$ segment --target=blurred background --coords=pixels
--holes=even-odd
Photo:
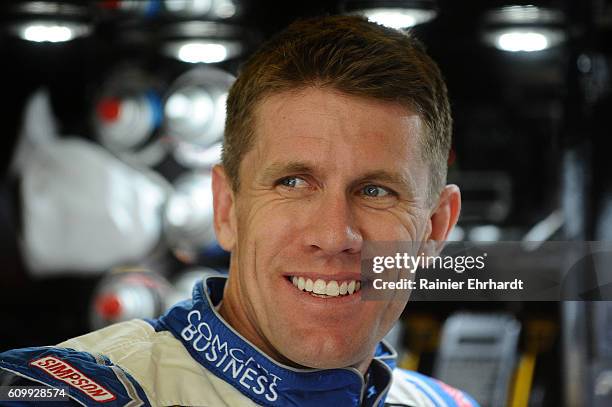
[[[612,240],[612,164],[609,159],[611,99],[612,1],[375,0],[367,1],[338,0],[298,2],[275,0],[112,0],[104,1],[14,1],[0,4],[0,79],[3,137],[0,195],[0,349],[51,344],[124,319],[156,317],[174,302],[189,296],[193,283],[206,274],[227,271],[228,257],[216,244],[213,232],[209,169],[219,158],[227,92],[244,59],[262,42],[297,18],[338,13],[361,13],[380,23],[411,31],[424,43],[447,79],[454,116],[453,150],[449,159],[449,179],[461,186],[464,200],[460,223],[451,240],[484,241]],[[473,394],[483,406],[612,406],[612,308],[605,301],[573,302],[535,302],[413,303],[388,338],[399,347],[402,366],[434,375]]]

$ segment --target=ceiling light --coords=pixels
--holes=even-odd
[[[92,32],[91,15],[87,7],[53,2],[36,1],[19,3],[9,8],[9,22],[7,26],[9,31],[26,41],[56,43],[66,42],[76,38],[88,35]]]
[[[516,52],[517,51],[523,51],[527,52],[540,51],[546,49],[548,46],[548,39],[542,32],[524,32],[511,30],[508,32],[499,34],[497,41],[498,48],[503,50]]]
[[[363,15],[370,21],[396,29],[405,29],[431,21],[437,16],[437,7],[435,1],[417,0],[395,0],[363,1],[349,0],[344,4],[344,9],[347,13]]]
[[[542,51],[558,45],[566,39],[566,33],[563,25],[564,21],[563,13],[557,10],[529,5],[527,6],[507,6],[493,10],[485,14],[484,39],[486,43],[500,50],[511,52],[533,52]]]
[[[69,25],[59,23],[45,22],[39,22],[37,23],[27,23],[22,26],[19,35],[22,39],[35,42],[65,42],[75,38],[75,29]]]
[[[178,45],[176,57],[180,60],[189,63],[217,63],[226,60],[228,55],[228,48],[225,44],[208,42],[188,42]]]
[[[188,63],[217,63],[237,57],[244,51],[240,38],[241,32],[239,28],[225,24],[205,21],[190,21],[170,25],[164,28],[161,33],[163,43],[161,48],[163,53],[168,56]]]
[[[385,9],[378,9],[364,10],[363,13],[370,21],[396,29],[405,29],[430,21],[436,16],[436,12],[432,10],[404,9]]]

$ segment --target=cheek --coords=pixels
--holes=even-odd
[[[300,234],[299,229],[300,220],[297,218],[301,211],[275,201],[269,201],[260,204],[251,206],[249,211],[243,211],[238,214],[238,231],[239,243],[236,249],[237,253],[254,255],[254,251],[257,250],[257,268],[267,265],[287,247],[291,244],[296,242]]]
[[[424,237],[428,220],[426,212],[418,212],[399,209],[398,210],[388,211],[377,213],[364,213],[360,219],[360,223],[364,225],[363,236],[365,240],[380,241],[421,241]]]

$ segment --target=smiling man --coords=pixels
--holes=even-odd
[[[264,45],[245,65],[229,94],[222,166],[213,168],[215,227],[219,243],[231,253],[229,278],[211,277],[195,286],[192,300],[177,305],[159,320],[123,322],[50,348],[32,348],[0,354],[0,367],[9,373],[10,384],[41,383],[69,388],[71,398],[83,404],[222,406],[476,406],[476,402],[462,392],[425,376],[395,368],[395,352],[381,340],[399,317],[409,298],[405,292],[385,301],[368,301],[362,298],[360,266],[364,244],[369,241],[433,242],[439,250],[456,222],[461,205],[458,187],[446,184],[446,160],[450,146],[451,120],[446,88],[437,67],[412,36],[353,17],[326,17],[296,23]]]

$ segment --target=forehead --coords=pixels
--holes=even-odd
[[[422,158],[419,147],[424,127],[420,117],[409,109],[398,104],[374,99],[348,95],[331,89],[310,87],[302,89],[277,93],[265,98],[255,109],[255,148],[262,159],[270,155],[301,156],[308,154],[339,154],[352,157],[356,160],[366,159],[374,165],[378,161],[385,161],[399,165],[409,162],[422,163]]]

